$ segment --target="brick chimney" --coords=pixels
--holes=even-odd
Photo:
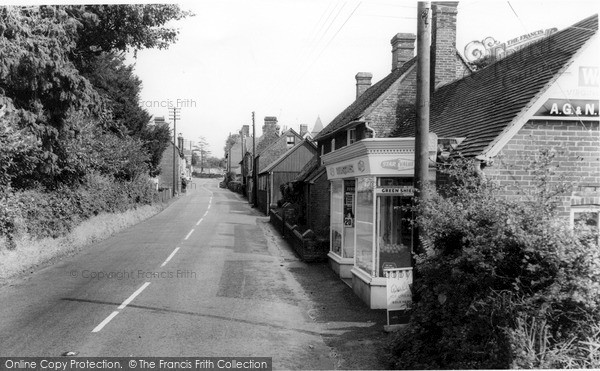
[[[308,134],[308,125],[304,124],[301,124],[300,127],[300,133],[299,133],[302,138],[307,132]]]
[[[431,6],[432,10],[431,51],[431,91],[433,92],[435,88],[449,83],[456,80],[458,73],[456,43],[456,30],[457,8],[459,2],[433,2]]]
[[[242,137],[249,137],[249,125],[243,125],[241,130],[240,133]]]
[[[279,131],[280,127],[278,126],[278,122],[277,117],[273,116],[265,116],[264,120],[264,124],[262,128],[263,134],[263,135],[267,133],[272,132],[276,134],[277,135],[279,135]]]
[[[356,82],[356,98],[357,98],[363,94],[371,85],[372,74],[367,72],[360,72],[355,75]]]
[[[395,70],[414,57],[415,44],[416,38],[416,34],[404,33],[398,33],[393,37],[391,41],[392,49],[392,71]]]

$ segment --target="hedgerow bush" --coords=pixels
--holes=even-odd
[[[157,195],[152,185],[147,177],[138,177],[130,181],[117,181],[106,176],[95,174],[86,175],[85,183],[76,188],[63,186],[51,191],[40,188],[21,191],[6,192],[0,200],[0,237],[4,238],[9,247],[13,247],[13,242],[16,235],[25,233],[34,238],[56,238],[67,234],[82,221],[104,212],[112,213],[117,212],[122,212],[135,207],[152,203],[158,200]]]
[[[421,232],[422,252],[416,256],[413,307],[409,324],[396,335],[390,345],[391,366],[400,369],[562,368],[571,367],[579,368],[600,367],[600,254],[598,244],[598,231],[580,224],[572,230],[568,222],[557,217],[558,196],[568,190],[568,185],[553,178],[550,152],[543,152],[528,170],[536,176],[535,191],[526,192],[531,198],[519,201],[505,199],[496,184],[477,175],[474,162],[458,161],[445,170],[453,182],[445,188],[444,196],[430,189],[430,198],[417,206],[418,216],[416,222]]]

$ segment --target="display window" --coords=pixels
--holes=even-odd
[[[331,209],[330,215],[331,251],[340,256],[342,255],[342,235],[344,232],[343,199],[344,195],[343,193],[344,185],[343,180],[336,180],[331,182]]]
[[[356,180],[356,216],[355,220],[356,248],[355,263],[357,267],[370,274],[373,274],[374,262],[373,258],[374,242],[374,201],[375,177],[358,177]]]
[[[412,197],[390,196],[378,196],[377,201],[377,244],[378,260],[376,276],[384,277],[384,268],[406,268],[412,266],[412,239],[411,216],[410,207],[412,203]]]
[[[342,243],[343,246],[342,251],[344,258],[354,258],[355,234],[355,180],[344,180],[344,203],[343,207],[344,223],[344,237]]]

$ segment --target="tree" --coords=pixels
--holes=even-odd
[[[194,148],[194,152],[196,152],[198,156],[198,159],[201,170],[200,172],[203,173],[204,171],[204,167],[206,166],[206,162],[211,152],[208,148],[209,144],[205,138],[201,136],[201,137],[198,138],[198,142],[195,144]]]

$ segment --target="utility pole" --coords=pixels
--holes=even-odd
[[[417,94],[416,98],[417,110],[417,118],[415,130],[415,164],[414,185],[418,195],[422,199],[428,198],[426,190],[428,180],[429,146],[430,94],[430,55],[431,33],[431,7],[430,2],[418,1],[417,30]]]
[[[416,95],[417,115],[417,119],[415,125],[415,163],[414,186],[417,195],[420,199],[419,203],[427,200],[429,196],[427,191],[428,181],[429,149],[430,91],[430,57],[431,35],[431,6],[430,2],[419,1],[417,11],[417,91]],[[418,227],[413,228],[413,241],[414,251],[421,252],[420,240],[419,236],[420,232]]]
[[[255,207],[257,204],[256,197],[257,199],[257,181],[255,165],[256,148],[255,139],[256,138],[255,131],[255,113],[253,110],[252,115],[252,119],[253,141],[252,164],[252,202]]]
[[[174,124],[173,137],[173,183],[172,196],[175,197],[177,188],[178,181],[177,156],[178,158],[177,149],[177,139],[176,134],[177,136],[176,125],[177,119],[180,119],[180,109],[182,108],[173,107],[171,112],[169,112],[170,117],[169,118],[173,120]]]

